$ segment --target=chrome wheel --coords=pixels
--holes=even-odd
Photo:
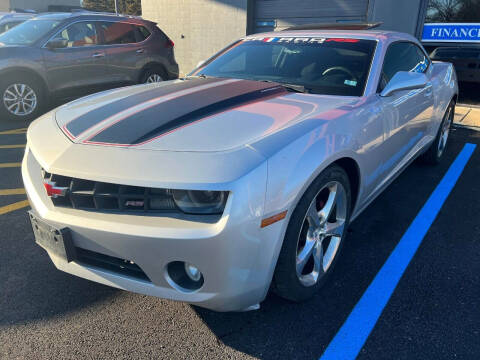
[[[163,80],[161,76],[157,74],[152,74],[147,78],[146,83],[153,83],[162,82]]]
[[[6,108],[10,113],[16,116],[25,116],[29,115],[34,112],[37,107],[37,96],[34,90],[29,86],[25,84],[13,84],[8,87],[5,91],[3,95],[3,101]]]
[[[439,157],[441,157],[446,147],[450,129],[451,124],[453,120],[454,113],[453,108],[451,105],[447,111],[446,117],[443,123],[438,144],[437,155]]]
[[[303,225],[298,238],[296,260],[296,273],[301,284],[308,287],[317,284],[330,267],[338,251],[344,232],[347,213],[347,194],[341,182],[333,181],[328,183],[320,190],[311,203],[304,218]]]

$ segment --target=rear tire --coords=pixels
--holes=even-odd
[[[45,99],[43,86],[30,77],[24,75],[16,74],[14,76],[10,75],[1,80],[0,81],[0,119],[11,121],[30,121],[40,116],[42,111],[45,106]]]
[[[155,83],[165,81],[167,78],[164,71],[163,70],[160,66],[156,66],[156,67],[147,68],[142,74],[140,78],[140,82],[141,84],[150,83]]]
[[[455,111],[455,101],[452,100],[447,108],[441,123],[436,137],[434,141],[429,148],[420,158],[423,163],[434,165],[440,163],[447,146],[450,129],[454,117]]]
[[[349,180],[345,171],[337,165],[332,165],[322,172],[306,191],[294,211],[289,222],[275,271],[272,283],[272,290],[281,297],[294,302],[300,302],[311,298],[322,286],[330,275],[336,263],[342,248],[349,223],[351,207],[351,193]]]

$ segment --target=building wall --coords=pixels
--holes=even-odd
[[[0,11],[8,11],[10,7],[10,0],[0,0]]]
[[[81,6],[81,0],[10,0],[10,8],[28,9],[35,10],[39,12],[43,12],[48,10],[48,6],[53,5],[79,6]],[[0,5],[3,0],[0,0]]]
[[[247,0],[142,0],[142,13],[144,18],[157,22],[159,27],[175,42],[175,55],[182,74],[186,74],[196,67],[198,62],[206,59],[246,33],[247,21]]]
[[[426,2],[425,0],[370,0],[369,19],[370,22],[384,22],[379,28],[389,30],[405,32],[415,36],[419,36],[424,19]]]

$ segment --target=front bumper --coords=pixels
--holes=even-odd
[[[262,301],[266,296],[281,245],[283,221],[262,229],[260,225],[263,214],[266,180],[266,163],[231,184],[229,198],[223,215],[214,219],[200,216],[187,216],[176,214],[153,216],[102,213],[55,207],[45,193],[41,172],[42,168],[28,147],[22,165],[23,180],[33,211],[44,220],[59,228],[66,227],[70,229],[75,247],[117,258],[131,260],[141,268],[151,281],[141,280],[101,268],[89,266],[77,261],[68,262],[49,251],[49,256],[58,269],[103,284],[130,291],[194,304],[217,311],[232,311],[241,310]],[[204,277],[204,285],[198,291],[183,291],[170,285],[166,265],[173,261],[189,262],[199,268]]]

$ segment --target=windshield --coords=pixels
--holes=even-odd
[[[303,86],[307,92],[331,95],[359,96],[363,94],[376,44],[375,40],[366,40],[339,38],[279,37],[272,38],[255,37],[241,40],[219,55],[202,67],[194,71],[191,75],[203,75],[207,76],[268,81],[272,81]]]
[[[18,25],[6,32],[0,35],[0,43],[7,45],[31,45],[44,36],[51,30],[57,26],[61,22],[58,20],[30,20]]]

